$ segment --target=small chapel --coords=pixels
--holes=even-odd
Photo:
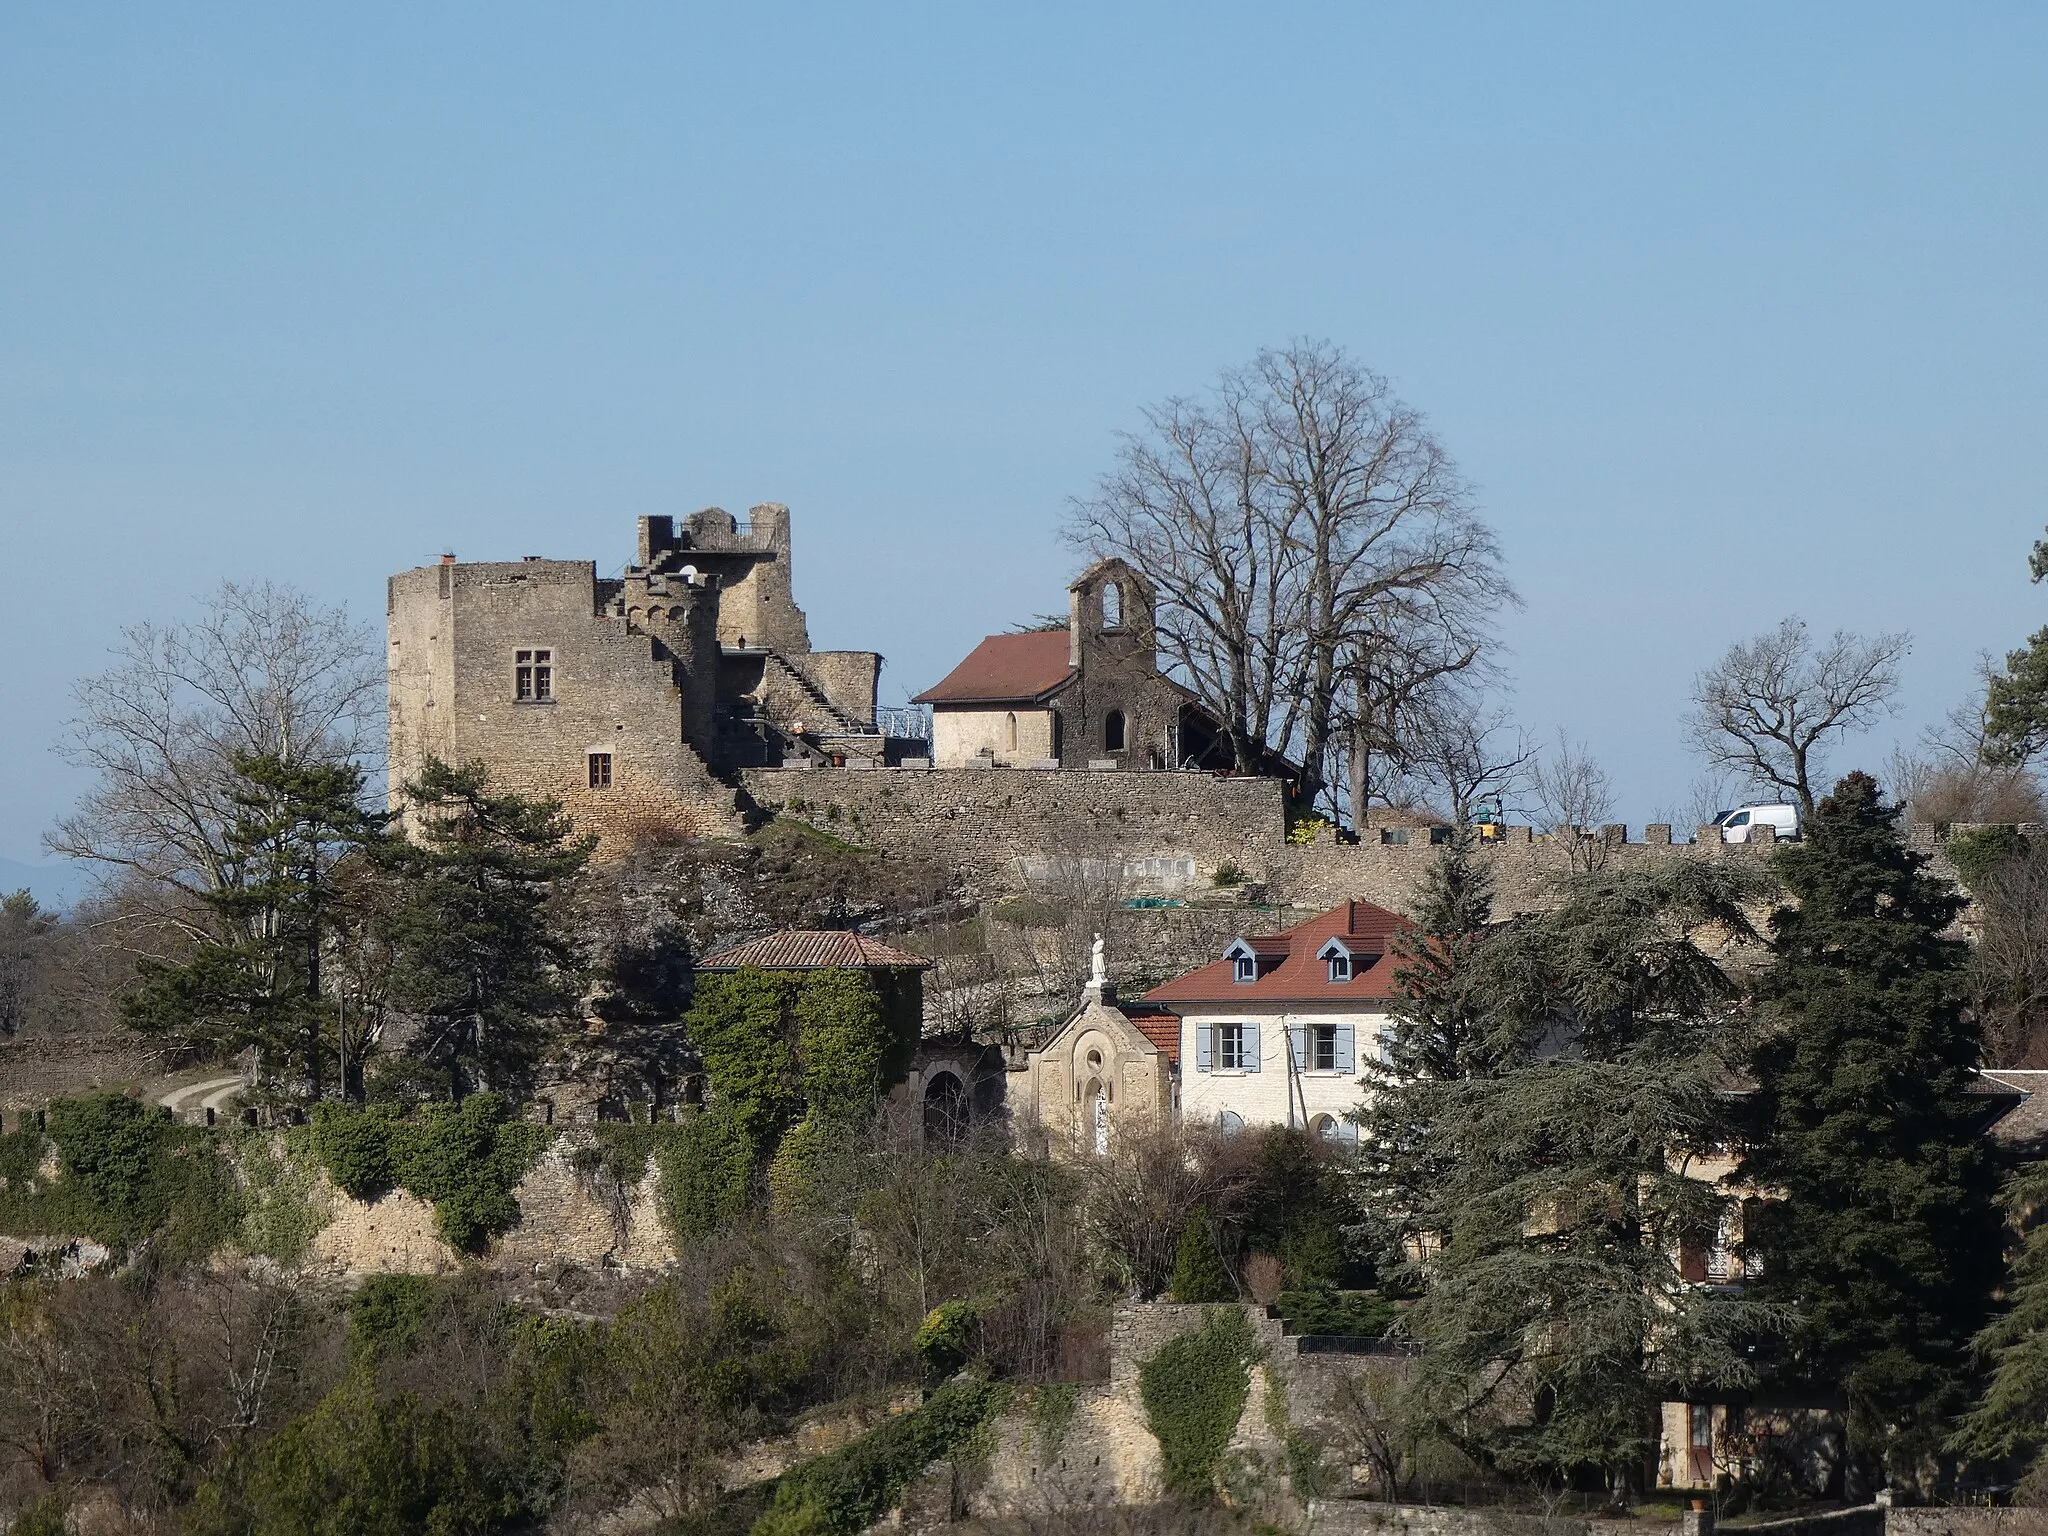
[[[1079,1156],[1107,1154],[1116,1136],[1164,1126],[1173,1116],[1180,1025],[1170,1014],[1128,1013],[1118,1005],[1115,985],[1106,978],[1102,937],[1094,939],[1092,973],[1078,1005],[1043,1044],[1026,1055],[1022,1108],[1031,1114],[1054,1150]]]

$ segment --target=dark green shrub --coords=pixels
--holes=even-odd
[[[922,1469],[962,1448],[1002,1404],[1002,1389],[984,1381],[961,1379],[939,1388],[921,1407],[890,1420],[844,1448],[801,1465],[782,1478],[771,1507],[753,1526],[753,1536],[856,1536],[885,1514]]]
[[[311,1413],[285,1428],[263,1448],[247,1489],[251,1529],[280,1536],[410,1536],[421,1531],[443,1536],[478,1536],[521,1524],[522,1500],[481,1440],[482,1427],[447,1408],[426,1408],[408,1392],[380,1400],[368,1375],[355,1371]]]
[[[981,1315],[980,1308],[971,1301],[956,1300],[942,1303],[927,1315],[915,1336],[914,1349],[925,1368],[928,1379],[942,1380],[960,1370],[973,1356]]]
[[[1299,1333],[1374,1339],[1384,1337],[1398,1316],[1397,1308],[1375,1292],[1340,1292],[1330,1285],[1283,1292],[1276,1303],[1279,1313]]]
[[[1258,1357],[1256,1342],[1241,1308],[1212,1309],[1200,1329],[1169,1341],[1139,1372],[1140,1393],[1150,1427],[1161,1448],[1164,1479],[1169,1491],[1188,1501],[1205,1501],[1213,1496],[1216,1468],[1241,1416],[1249,1393],[1249,1369]]]
[[[513,1190],[546,1145],[547,1133],[542,1127],[509,1119],[503,1101],[494,1094],[478,1093],[457,1104],[424,1105],[411,1120],[394,1122],[393,1163],[400,1184],[435,1206],[438,1226],[450,1245],[463,1252],[479,1252],[493,1236],[515,1224],[520,1214]]]
[[[996,905],[991,914],[997,921],[1013,926],[1028,929],[1048,929],[1062,926],[1066,915],[1057,904],[1041,897],[1026,895],[1008,899]]]
[[[366,1363],[406,1353],[417,1342],[423,1324],[435,1302],[441,1283],[428,1276],[390,1274],[370,1276],[350,1300],[348,1342],[351,1355]]]
[[[1234,1300],[1238,1292],[1219,1251],[1216,1231],[1206,1207],[1199,1207],[1188,1217],[1179,1241],[1171,1285],[1172,1299],[1184,1303],[1214,1303]]]
[[[396,1181],[392,1147],[395,1113],[389,1106],[380,1104],[357,1108],[324,1102],[315,1106],[311,1126],[313,1151],[337,1188],[357,1200],[374,1200],[391,1190]]]

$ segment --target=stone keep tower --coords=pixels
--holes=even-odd
[[[528,558],[514,562],[442,562],[401,573],[389,581],[388,741],[393,793],[431,756],[453,763],[481,761],[499,786],[561,799],[578,824],[609,841],[655,830],[717,836],[738,834],[734,792],[722,778],[739,768],[822,751],[821,740],[872,737],[880,657],[872,652],[811,652],[807,623],[791,592],[789,511],[771,504],[754,509],[748,525],[713,507],[677,523],[667,516],[639,519],[637,561],[615,578],[598,578],[594,562]]]

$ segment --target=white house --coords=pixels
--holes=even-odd
[[[1399,962],[1390,952],[1390,940],[1407,920],[1370,903],[1350,901],[1278,934],[1238,938],[1215,960],[1146,993],[1142,1008],[1169,1012],[1179,1018],[1180,1113],[1184,1122],[1216,1124],[1226,1129],[1265,1123],[1306,1127],[1336,1140],[1355,1141],[1356,1127],[1345,1116],[1362,1102],[1363,1061],[1378,1056]]]

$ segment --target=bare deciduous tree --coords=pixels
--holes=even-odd
[[[1572,869],[1590,871],[1604,865],[1607,846],[1600,829],[1612,813],[1614,800],[1611,779],[1582,743],[1574,743],[1560,729],[1554,756],[1536,759],[1529,775],[1541,826],[1565,850]]]
[[[1468,825],[1483,805],[1504,809],[1526,782],[1537,754],[1503,707],[1489,706],[1481,696],[1454,684],[1426,690],[1411,702],[1399,734],[1401,799],[1439,804],[1454,823]],[[1354,791],[1353,807],[1363,804]]]
[[[2024,850],[2000,862],[1974,893],[1978,909],[1978,941],[1971,955],[1972,992],[1985,1033],[1987,1061],[2003,1066],[2036,1067],[2048,1060],[2048,848],[2032,839]]]
[[[1868,728],[1896,708],[1900,662],[1910,648],[1910,635],[1895,632],[1867,638],[1840,630],[1816,647],[1803,620],[1788,616],[1777,629],[1731,647],[1722,660],[1695,679],[1695,707],[1685,722],[1690,743],[1709,763],[1794,797],[1804,817],[1814,814],[1814,782],[1823,777],[1825,751],[1835,738]]]
[[[338,607],[325,607],[289,585],[222,583],[194,621],[170,625],[143,624],[125,631],[110,669],[74,687],[75,713],[59,751],[94,774],[94,785],[47,839],[51,851],[134,872],[165,892],[194,897],[222,889],[234,878],[226,831],[236,818],[234,761],[241,755],[270,755],[292,764],[341,761],[374,753],[383,675],[373,637]]]
[[[1356,717],[1373,720],[1391,696],[1479,660],[1496,610],[1516,600],[1500,569],[1498,546],[1455,465],[1418,413],[1394,396],[1388,383],[1325,342],[1299,341],[1223,376],[1207,400],[1174,399],[1146,413],[1147,431],[1124,439],[1117,466],[1071,514],[1069,537],[1095,555],[1119,555],[1144,572],[1159,590],[1158,638],[1163,656],[1226,729],[1238,769],[1251,771],[1265,746],[1302,756],[1304,804],[1316,805],[1331,784],[1346,729],[1340,698],[1348,689],[1368,702]]]

